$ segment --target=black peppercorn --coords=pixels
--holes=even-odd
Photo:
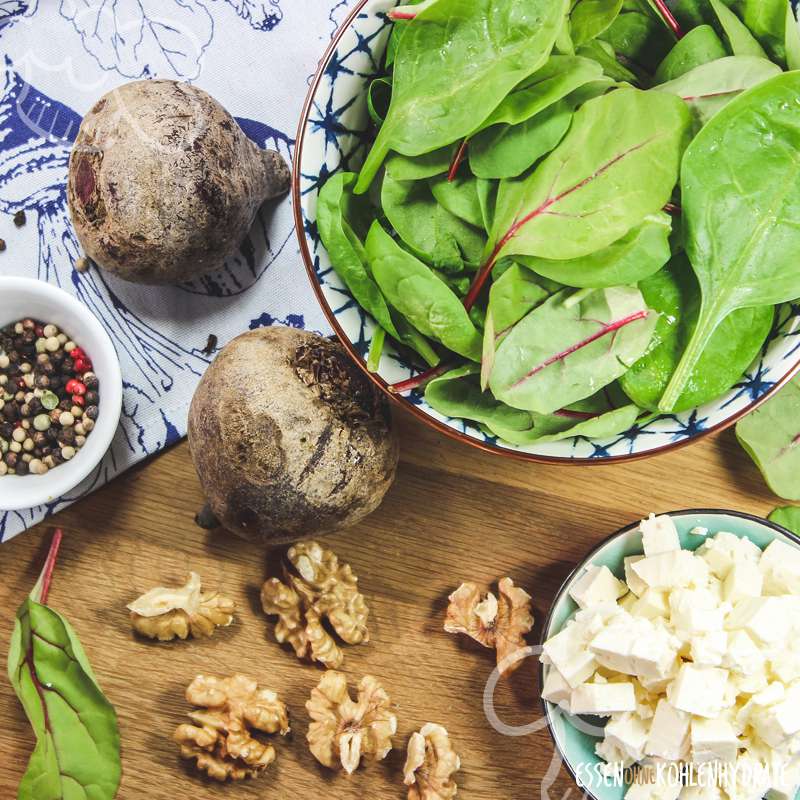
[[[17,463],[19,459],[17,453],[9,451],[4,455],[4,460],[8,467],[12,469],[16,468]]]
[[[86,408],[84,413],[86,417],[94,421],[98,418],[99,412],[99,408],[95,405],[91,405]]]
[[[27,462],[23,459],[19,459],[16,464],[16,473],[21,476],[27,475],[29,472],[29,467]]]
[[[99,394],[95,391],[88,391],[85,395],[85,400],[86,404],[90,406],[99,404]]]

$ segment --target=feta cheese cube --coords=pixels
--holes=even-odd
[[[781,540],[776,539],[765,549],[759,567],[764,577],[764,593],[772,595],[791,594],[800,594],[800,549]]]
[[[751,755],[745,753],[739,755],[736,762],[735,769],[730,770],[725,776],[729,779],[724,782],[723,787],[727,793],[730,800],[760,800],[769,788],[771,781],[769,768],[763,761]]]
[[[767,794],[767,800],[794,800],[800,791],[800,763],[796,759],[791,762],[778,765],[773,769],[772,786]]]
[[[794,682],[800,680],[800,653],[787,650],[780,650],[772,654],[769,660],[769,665],[772,672],[776,678],[785,684],[789,684]]]
[[[700,666],[708,666],[717,667],[721,666],[728,649],[728,633],[722,630],[714,630],[699,635],[691,640],[690,655],[693,662]]]
[[[619,752],[623,753],[627,759],[633,762],[641,760],[644,756],[645,745],[648,737],[648,725],[635,713],[627,713],[620,715],[614,715],[604,728],[605,740]]]
[[[736,630],[728,634],[728,646],[723,658],[722,666],[728,669],[744,675],[752,675],[763,671],[765,658],[761,651],[747,632],[743,630]]]
[[[795,686],[786,691],[784,699],[777,703],[758,710],[750,716],[750,721],[757,735],[770,747],[777,748],[784,744],[786,740],[800,732],[800,686]]]
[[[694,718],[691,724],[691,742],[693,763],[698,764],[713,761],[729,763],[736,761],[740,745],[736,732],[729,721],[722,719],[700,719]]]
[[[763,581],[763,576],[757,563],[749,560],[734,561],[723,583],[723,597],[725,601],[733,604],[746,597],[758,597],[762,595]]]
[[[689,743],[690,716],[674,707],[668,700],[661,698],[658,703],[645,747],[645,754],[672,761],[684,759],[689,753]]]
[[[569,712],[570,699],[572,688],[569,684],[557,669],[551,666],[545,673],[545,677],[541,695],[543,699],[559,706]]]
[[[726,692],[728,684],[728,671],[720,668],[699,666],[689,663],[683,663],[676,678],[667,690],[667,697],[675,708],[701,717],[716,718],[726,706]]]
[[[587,649],[587,626],[576,622],[571,622],[557,634],[549,639],[543,646],[543,654],[573,688],[588,680],[594,673],[598,665],[593,655]]]
[[[706,540],[696,552],[709,566],[713,574],[719,578],[724,579],[735,561],[744,560],[759,561],[761,557],[761,550],[746,537],[739,538],[733,534],[725,532],[721,532]]]
[[[640,522],[639,529],[642,533],[643,549],[646,557],[652,556],[671,551],[681,550],[680,542],[677,530],[671,518],[665,515],[657,516],[650,514],[649,518]]]
[[[643,593],[648,589],[647,584],[632,570],[632,565],[644,559],[643,555],[626,556],[624,560],[625,580],[631,592],[638,597],[641,597]]]
[[[584,573],[573,585],[568,592],[581,609],[586,609],[612,602],[625,595],[627,588],[624,583],[616,578],[607,566],[588,566]]]
[[[745,597],[735,604],[733,611],[728,615],[725,625],[728,630],[744,629],[754,640],[767,644],[783,641],[787,639],[792,627],[792,618],[790,605],[786,602],[787,598],[779,597]]]
[[[632,605],[630,610],[633,615],[651,620],[660,617],[669,617],[669,606],[667,592],[655,589],[647,588],[637,601]]]
[[[657,555],[646,557],[630,566],[632,570],[648,587],[659,589],[670,589],[682,586],[687,586],[697,581],[702,570],[695,562],[702,564],[700,560],[695,558],[691,552],[683,550],[672,550]]]
[[[656,627],[646,619],[632,618],[630,620],[611,625],[597,635],[589,644],[589,648],[599,664],[609,669],[629,675],[638,675],[661,680],[669,675],[676,661],[677,654],[672,638],[665,629]]]
[[[649,764],[642,771],[642,775],[630,785],[625,795],[625,800],[677,800],[681,792],[680,769],[675,765],[659,762],[654,764]]]
[[[573,689],[571,696],[570,713],[574,715],[586,714],[601,716],[609,716],[616,713],[635,711],[636,703],[634,688],[630,682],[625,683],[585,683]]]
[[[598,742],[595,746],[595,752],[608,766],[602,765],[600,770],[602,774],[610,778],[614,775],[614,767],[621,767],[620,771],[633,763],[633,759],[627,756],[623,751],[618,748],[607,738]]]
[[[671,594],[669,599],[670,607],[670,621],[676,630],[685,632],[693,636],[709,631],[722,629],[724,620],[725,609],[718,604],[714,594],[707,589],[676,589]]]

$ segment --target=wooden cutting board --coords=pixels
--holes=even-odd
[[[472,800],[528,800],[535,796],[563,799],[580,794],[565,771],[552,775],[553,747],[546,730],[519,739],[500,735],[489,725],[482,709],[483,689],[493,667],[492,652],[441,630],[447,595],[465,579],[488,583],[508,574],[533,595],[537,624],[530,641],[538,643],[542,622],[561,582],[588,550],[614,530],[650,512],[697,507],[731,508],[766,515],[776,503],[730,432],[666,455],[626,465],[581,467],[528,465],[485,454],[437,435],[403,413],[398,416],[404,450],[397,480],[381,508],[356,528],[325,540],[353,567],[371,607],[371,643],[346,650],[345,669],[354,684],[364,674],[376,675],[396,702],[399,720],[396,748],[383,763],[369,765],[350,778],[321,768],[307,750],[305,701],[322,673],[277,644],[257,599],[267,566],[263,549],[198,529],[192,519],[203,500],[185,443],[127,474],[53,519],[66,534],[49,602],[76,627],[103,688],[118,711],[122,733],[124,773],[119,800],[174,800],[178,798],[369,798],[387,800],[405,797],[401,774],[408,735],[427,721],[445,724],[462,759],[458,796]],[[278,760],[260,780],[220,786],[205,780],[179,759],[171,734],[187,712],[184,689],[197,673],[229,674],[245,672],[279,693],[292,710],[292,736],[277,742]],[[240,608],[237,623],[209,640],[160,644],[144,642],[133,637],[124,605],[152,586],[182,582],[190,568],[235,598]],[[6,653],[15,610],[34,583],[45,554],[52,525],[42,525],[0,547],[0,651]],[[33,745],[31,730],[4,674],[0,678],[0,799],[12,799]],[[529,659],[510,681],[499,684],[495,699],[498,714],[509,724],[520,725],[540,717],[537,663]]]

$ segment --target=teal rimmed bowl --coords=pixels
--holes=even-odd
[[[595,753],[595,746],[601,737],[600,731],[603,722],[591,717],[573,717],[554,704],[543,700],[544,714],[556,748],[569,772],[587,795],[595,800],[622,800],[628,787],[612,780],[604,781],[595,767],[603,762]],[[693,551],[705,541],[705,537],[691,534],[692,529],[698,527],[707,528],[710,536],[724,530],[741,538],[747,537],[762,550],[777,538],[800,548],[800,538],[781,526],[759,517],[736,511],[705,509],[670,512],[666,515],[672,518],[678,531],[682,547]],[[589,553],[568,577],[558,592],[544,625],[541,644],[560,631],[577,610],[577,606],[569,595],[570,589],[589,565],[606,566],[620,579],[624,579],[624,557],[643,553],[642,538],[637,521],[613,534]],[[543,685],[548,667],[542,664],[540,668],[540,690]]]

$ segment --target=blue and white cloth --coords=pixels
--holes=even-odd
[[[35,276],[72,292],[103,321],[115,342],[125,378],[122,422],[112,447],[100,467],[76,491],[48,505],[22,512],[0,513],[0,541],[6,540],[98,487],[142,459],[179,440],[186,432],[187,408],[196,385],[212,357],[203,353],[210,334],[217,335],[219,347],[244,330],[277,323],[330,332],[307,280],[296,242],[290,198],[286,198],[274,212],[260,216],[242,250],[223,270],[188,285],[166,289],[131,285],[96,270],[78,275],[73,264],[82,254],[69,220],[65,188],[69,152],[83,115],[103,93],[128,80],[159,77],[191,82],[212,94],[234,115],[251,138],[291,159],[299,114],[319,58],[357,0],[0,0],[0,46],[3,70],[0,103],[0,235],[9,245],[0,256],[0,274]],[[16,229],[10,216],[25,209],[27,226]]]

